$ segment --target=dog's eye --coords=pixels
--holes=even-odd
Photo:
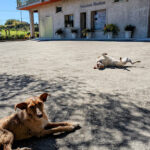
[[[40,102],[37,104],[40,106],[42,106],[42,103]]]
[[[30,109],[34,109],[34,106],[30,106]]]

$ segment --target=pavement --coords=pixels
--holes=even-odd
[[[18,147],[28,147],[34,150],[150,150],[150,43],[146,42],[130,42],[86,41],[18,41],[14,42],[0,42],[0,118],[8,115],[14,113],[14,105],[25,100],[29,97],[39,95],[44,92],[48,92],[52,95],[45,104],[49,119],[52,121],[73,121],[81,123],[82,128],[72,133],[65,133],[60,135],[50,136],[38,139],[35,138],[20,142],[16,142],[13,146],[14,149]],[[115,68],[109,68],[102,70],[94,70],[93,67],[96,62],[96,58],[105,52],[116,58],[124,57],[126,56],[134,60],[141,60],[141,63],[133,66],[129,65],[123,69]]]

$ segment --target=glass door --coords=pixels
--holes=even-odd
[[[81,13],[80,16],[80,24],[81,34],[81,38],[84,38],[85,36],[82,32],[85,28],[86,30],[86,13],[84,12],[85,13]]]

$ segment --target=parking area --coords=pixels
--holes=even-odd
[[[33,95],[34,96],[47,92],[51,94],[46,103],[46,108],[50,121],[71,121],[80,122],[82,128],[71,134],[64,134],[51,137],[47,137],[40,139],[34,139],[21,142],[14,144],[14,148],[19,147],[30,147],[34,150],[130,150],[150,150],[150,43],[146,42],[112,42],[90,41],[47,41],[43,42],[31,41],[24,41],[20,42],[0,42],[0,118],[8,115],[14,112],[14,105]],[[129,66],[123,69],[117,69],[110,68],[102,70],[94,70],[93,67],[96,62],[96,58],[105,52],[114,57],[118,58],[127,56],[134,60],[141,60],[141,63],[133,66]]]

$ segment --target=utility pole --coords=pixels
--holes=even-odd
[[[22,11],[20,9],[20,12],[21,22],[22,24]]]
[[[148,0],[149,4],[148,5],[148,26],[147,24],[148,29],[147,33],[147,37],[150,37],[150,0]]]

